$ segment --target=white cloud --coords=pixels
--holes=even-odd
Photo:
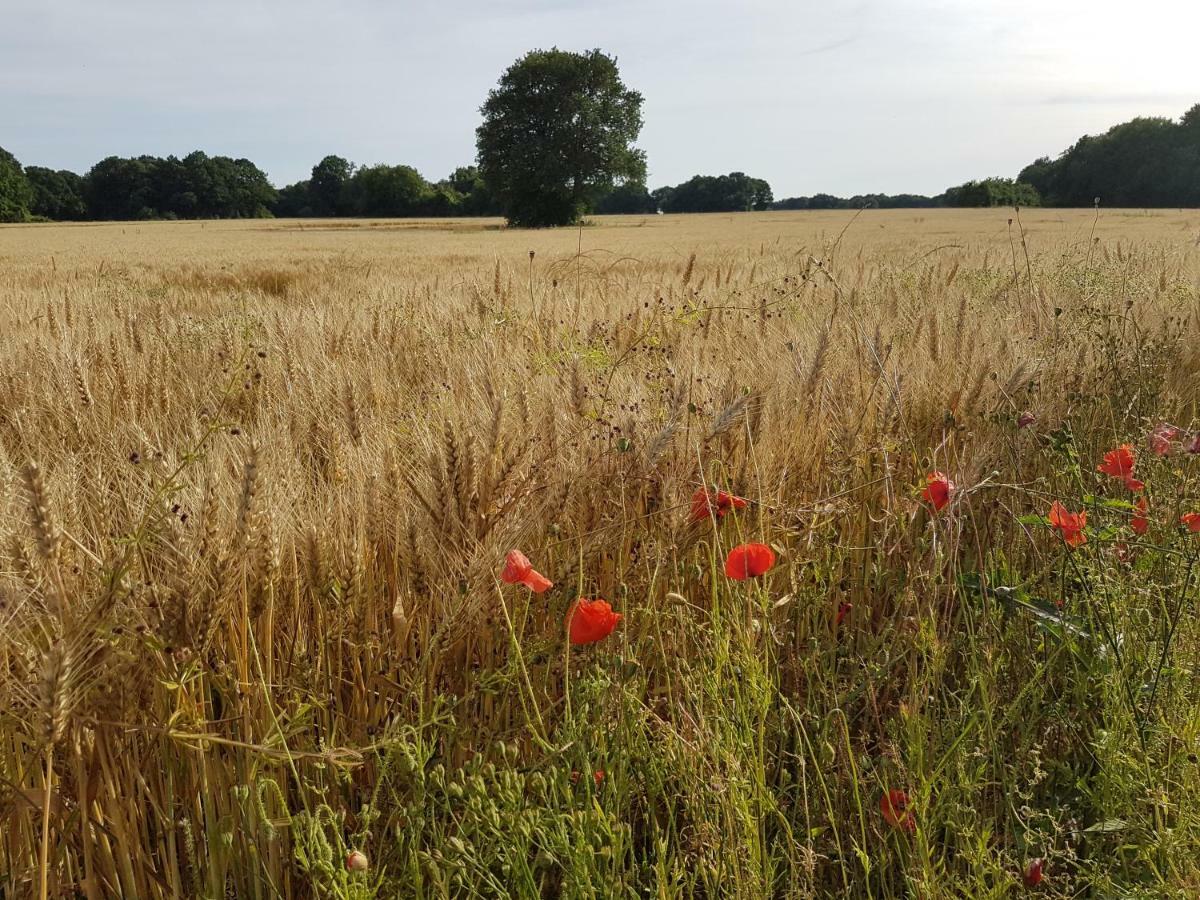
[[[82,170],[108,154],[211,152],[250,156],[279,183],[297,179],[323,154],[334,151],[359,162],[408,162],[435,179],[471,158],[478,106],[505,66],[531,47],[602,48],[618,56],[626,81],[646,95],[644,137],[654,184],[671,183],[698,173],[739,169],[769,179],[778,196],[823,190],[846,194],[873,190],[934,192],[969,177],[1013,173],[1038,155],[1058,153],[1078,137],[1139,113],[1178,116],[1200,98],[1200,68],[1195,65],[1194,35],[1200,32],[1200,6],[1176,0],[1143,0],[1135,11],[1114,0],[864,0],[852,4],[810,0],[580,0],[462,0],[458,3],[300,0],[107,0],[4,0],[6,29],[0,33],[0,141],[25,162]]]

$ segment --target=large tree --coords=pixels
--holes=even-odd
[[[328,155],[313,167],[309,184],[309,193],[314,213],[319,216],[345,215],[349,210],[348,186],[354,171],[354,166],[344,158],[334,155]]]
[[[16,158],[0,147],[0,222],[20,222],[28,219],[33,198],[33,190],[26,177],[23,168]]]
[[[645,179],[645,154],[633,146],[642,127],[642,95],[622,84],[615,59],[597,50],[577,54],[555,49],[531,51],[508,68],[481,108],[483,122],[477,129],[478,156],[482,178],[499,202],[511,225],[539,227],[572,224],[599,198],[625,182]]]

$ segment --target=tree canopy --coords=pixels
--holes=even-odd
[[[33,201],[33,190],[26,176],[22,166],[12,154],[0,147],[0,222],[23,222],[29,218],[31,205]]]
[[[715,176],[698,175],[677,186],[660,188],[654,192],[653,196],[663,211],[667,213],[748,211],[770,209],[773,199],[771,188],[765,180],[748,176],[741,172],[734,172],[727,175]]]
[[[1098,198],[1105,206],[1174,207],[1200,207],[1200,103],[1186,112],[1178,123],[1166,118],[1139,118],[1114,126],[1102,135],[1083,137],[1054,160],[1044,156],[1022,170],[1018,179],[1034,186],[1051,206],[1090,206]]]
[[[477,148],[481,174],[512,225],[539,227],[575,223],[597,200],[625,182],[643,182],[645,175],[645,155],[633,146],[642,128],[642,94],[623,85],[615,59],[596,49],[582,54],[553,49],[531,51],[507,69],[482,106],[483,123],[477,128]]]

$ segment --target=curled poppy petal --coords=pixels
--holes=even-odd
[[[897,789],[890,789],[883,794],[880,801],[880,810],[885,821],[891,826],[910,833],[915,832],[916,828],[915,820],[912,813],[909,809],[909,798],[905,791]]]
[[[853,604],[846,602],[839,603],[839,606],[835,618],[835,627],[840,626],[853,607]]]
[[[500,577],[503,582],[509,584],[523,584],[535,593],[542,593],[553,586],[553,582],[534,570],[529,560],[521,551],[514,549],[507,554],[505,564]]]
[[[1019,415],[1017,419],[1017,426],[1019,429],[1023,429],[1035,423],[1037,419],[1033,413],[1028,411]]]
[[[922,492],[922,499],[933,507],[935,511],[940,511],[948,504],[955,489],[954,483],[943,473],[939,471],[932,471],[926,477],[926,486]]]
[[[1200,513],[1194,512],[1184,514],[1180,518],[1181,524],[1185,526],[1190,533],[1200,533]]]
[[[732,511],[746,508],[748,503],[745,499],[720,490],[712,492],[706,487],[701,487],[693,494],[690,517],[692,521],[697,522],[713,517],[720,519]]]
[[[571,607],[567,617],[567,626],[570,643],[578,645],[594,643],[603,639],[611,634],[623,616],[613,611],[609,603],[602,599],[592,600],[581,598]]]
[[[759,543],[749,543],[736,546],[728,554],[724,569],[726,575],[733,580],[740,581],[763,575],[774,566],[776,559],[774,551],[767,545]]]
[[[1070,513],[1061,502],[1056,500],[1052,504],[1049,515],[1049,524],[1058,531],[1068,546],[1073,549],[1085,544],[1087,540],[1084,530],[1086,526],[1087,518],[1086,510],[1079,513]]]

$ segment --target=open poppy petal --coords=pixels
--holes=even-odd
[[[1135,511],[1131,523],[1131,528],[1137,535],[1145,535],[1149,529],[1148,508],[1148,503],[1145,497],[1140,498],[1135,506]]]
[[[1052,504],[1048,518],[1050,525],[1058,531],[1068,546],[1073,549],[1086,543],[1087,539],[1085,532],[1087,517],[1086,510],[1076,514],[1069,512],[1062,503],[1056,500]]]
[[[521,551],[514,549],[507,554],[505,564],[500,576],[502,581],[507,584],[522,584],[528,587],[535,593],[543,593],[554,584],[534,569],[529,560]]]
[[[922,492],[922,499],[933,507],[935,511],[940,511],[948,504],[955,489],[954,483],[943,473],[939,471],[929,472],[926,478],[926,486]]]
[[[880,801],[880,810],[885,821],[891,826],[910,833],[915,831],[916,827],[915,820],[912,813],[909,809],[909,798],[905,791],[897,789],[890,789],[883,794]]]
[[[724,569],[726,575],[733,580],[740,581],[763,575],[774,566],[776,559],[774,551],[767,545],[759,543],[750,543],[736,546],[728,554]]]
[[[1180,520],[1181,524],[1185,526],[1190,533],[1200,533],[1200,513],[1195,512],[1191,512],[1181,516]]]
[[[508,584],[520,584],[532,570],[531,562],[521,551],[514,549],[509,551],[506,557],[505,565],[501,573],[501,580]]]
[[[749,503],[745,499],[720,490],[712,492],[705,487],[701,487],[693,494],[690,517],[692,521],[699,522],[714,516],[719,520],[730,512],[736,510],[744,509]]]
[[[592,600],[581,598],[571,607],[567,617],[568,636],[571,643],[578,645],[594,643],[610,635],[622,618],[621,614],[614,612],[608,602],[602,599]]]
[[[553,582],[535,570],[531,569],[522,580],[522,583],[530,589],[534,594],[541,594],[553,587]]]

